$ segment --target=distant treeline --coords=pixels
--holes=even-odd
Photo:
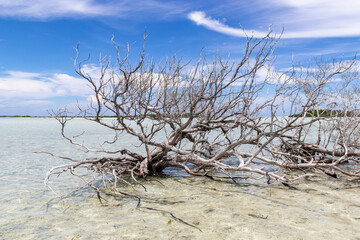
[[[352,111],[334,110],[324,109],[320,109],[318,110],[308,110],[305,114],[303,113],[295,114],[288,116],[291,117],[300,117],[305,115],[305,117],[323,117],[327,118],[332,117],[360,117],[359,113],[356,113]]]
[[[21,115],[0,115],[0,118],[56,118],[53,116],[39,116]],[[167,114],[147,114],[146,116],[150,118],[171,117]],[[189,113],[185,113],[180,116],[187,119],[190,115]],[[101,118],[114,118],[118,117],[115,115],[111,115],[113,116],[101,116]],[[78,117],[80,118],[85,116],[66,116],[69,117]],[[140,117],[135,115],[133,116],[129,116],[135,118]],[[91,118],[93,116],[86,116]]]
[[[27,115],[0,115],[0,117],[19,117],[24,118],[31,117],[33,116]]]
[[[170,117],[170,115],[166,114],[160,114],[162,115],[158,114],[147,114],[148,117],[153,118],[166,117]],[[186,118],[188,118],[190,115],[190,113],[185,113],[181,115],[181,117]]]
[[[159,118],[168,118],[172,116],[168,114],[146,114],[146,117],[154,119]],[[184,118],[188,118],[190,115],[190,113],[184,113],[183,115],[182,113],[180,117]],[[134,118],[135,119],[141,116],[141,117],[144,115],[132,115],[127,117],[132,118]],[[117,116],[115,115],[113,116],[100,116],[103,118],[116,118]],[[172,117],[174,117],[173,115]]]

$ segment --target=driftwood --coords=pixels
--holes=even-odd
[[[244,48],[242,59],[233,62],[216,56],[209,62],[206,57],[201,57],[197,64],[182,63],[181,58],[171,57],[158,65],[147,59],[144,50],[140,51],[138,63],[134,64],[128,57],[130,52],[129,47],[122,58],[120,48],[113,42],[117,58],[116,66],[111,65],[110,59],[99,59],[99,75],[91,75],[83,69],[87,60],[79,62],[79,47],[75,63],[75,70],[78,75],[87,80],[95,96],[95,101],[86,109],[81,108],[77,116],[93,121],[115,131],[114,141],[105,143],[119,148],[115,151],[107,150],[102,142],[100,149],[92,149],[66,135],[66,124],[75,116],[66,110],[52,112],[61,125],[61,132],[63,137],[88,153],[103,153],[114,157],[91,158],[81,161],[77,161],[66,157],[74,162],[52,168],[48,173],[45,180],[46,185],[51,176],[59,171],[68,171],[72,174],[79,177],[99,193],[100,189],[89,180],[75,171],[80,167],[86,167],[104,177],[117,192],[122,193],[117,186],[120,181],[129,183],[124,176],[130,176],[135,183],[139,183],[139,179],[160,172],[169,167],[179,168],[192,175],[213,177],[226,175],[235,182],[238,177],[262,179],[267,183],[280,182],[287,184],[300,178],[320,173],[324,173],[336,177],[340,174],[356,177],[360,176],[359,164],[360,154],[359,132],[358,91],[355,84],[357,80],[355,65],[356,59],[348,60],[340,59],[329,62],[317,62],[315,68],[293,67],[280,74],[271,71],[272,57],[278,39],[271,36],[271,32],[262,39],[249,38]],[[138,152],[131,151],[124,146],[117,146],[117,140],[123,136],[133,136],[138,140],[140,148]],[[324,117],[320,114],[307,115],[324,110],[328,109],[329,116]],[[260,77],[259,72],[268,69],[267,76]],[[104,115],[114,117],[115,121],[107,121]],[[345,113],[340,117],[336,115],[339,111]]]

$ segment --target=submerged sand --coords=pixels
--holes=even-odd
[[[75,192],[65,200],[65,204],[56,198],[38,202],[31,209],[17,209],[22,203],[20,198],[15,204],[12,215],[0,221],[1,229],[0,238],[5,239],[163,239],[360,239],[360,200],[359,196],[360,182],[356,181],[349,182],[344,180],[334,181],[326,177],[322,178],[314,178],[310,181],[305,180],[294,185],[298,189],[290,189],[281,185],[264,186],[254,185],[238,185],[194,177],[175,178],[171,177],[163,177],[154,181],[144,182],[147,191],[137,185],[136,190],[123,184],[122,191],[142,197],[141,206],[137,207],[138,201],[134,198],[103,194],[104,200],[102,206],[94,195],[85,189]]]

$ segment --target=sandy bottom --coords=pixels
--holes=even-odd
[[[6,213],[0,220],[0,239],[360,239],[360,181],[349,182],[315,178],[311,181],[304,181],[294,185],[298,190],[290,189],[282,185],[260,186],[237,185],[194,177],[178,178],[163,178],[156,181],[145,182],[146,192],[138,185],[135,190],[128,186],[120,188],[128,193],[142,197],[141,206],[137,207],[137,199],[118,196],[104,195],[104,205],[100,204],[96,197],[86,189],[81,189],[67,197],[64,204],[47,190],[44,190],[44,197],[33,200],[31,191],[24,192],[20,198],[10,198],[5,204],[8,208],[0,207],[1,211]]]

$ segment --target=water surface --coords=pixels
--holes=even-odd
[[[66,162],[43,154],[34,154],[35,151],[47,151],[57,154],[81,159],[86,157],[85,153],[68,143],[60,137],[60,127],[54,119],[21,118],[0,118],[0,194],[0,239],[360,239],[360,200],[359,196],[360,180],[351,181],[343,177],[338,181],[325,177],[314,178],[310,181],[301,181],[294,185],[298,190],[292,190],[280,185],[267,186],[260,184],[232,184],[226,179],[218,181],[195,177],[183,177],[173,171],[167,171],[168,175],[160,176],[143,181],[146,191],[140,186],[131,187],[123,183],[120,188],[125,192],[141,197],[141,205],[137,208],[138,200],[134,198],[111,194],[103,194],[103,205],[99,203],[93,191],[85,187],[80,180],[66,174],[51,180],[51,186],[66,199],[64,203],[42,183],[47,171],[53,166]],[[68,130],[71,135],[79,134],[78,128],[87,128],[88,135],[84,137],[90,145],[95,146],[101,139],[110,139],[112,132],[84,120],[75,120]],[[118,147],[138,148],[129,137],[120,140]]]

